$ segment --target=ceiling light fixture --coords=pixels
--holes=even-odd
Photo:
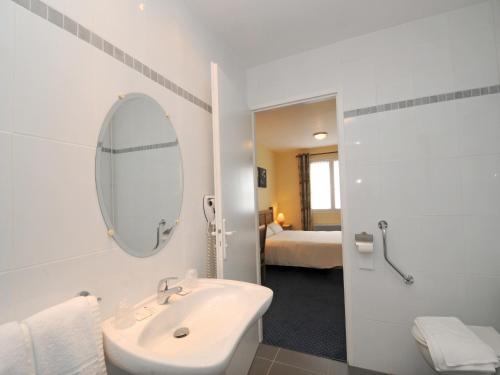
[[[322,140],[326,138],[328,134],[328,133],[323,131],[321,132],[317,132],[313,134],[314,138],[317,140]]]

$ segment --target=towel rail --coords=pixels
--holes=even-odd
[[[399,275],[403,278],[405,283],[408,285],[410,285],[414,283],[414,278],[411,274],[406,274],[397,267],[389,258],[387,248],[387,241],[386,239],[388,223],[384,220],[382,220],[378,222],[378,228],[382,230],[383,248],[384,258]]]

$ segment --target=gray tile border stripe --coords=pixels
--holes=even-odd
[[[370,114],[414,107],[424,105],[473,97],[482,96],[500,93],[500,84],[495,85],[452,92],[406,100],[369,107],[360,108],[347,111],[344,112],[344,118],[352,118]]]
[[[45,19],[47,19],[47,8],[48,8],[46,4],[39,0],[31,0],[31,4],[30,8],[31,12],[35,13],[36,14]]]
[[[64,29],[74,35],[77,36],[77,32],[78,24],[73,20],[65,15],[63,15],[63,21]]]
[[[50,7],[48,9],[48,21],[61,28],[63,27],[63,16],[61,13],[54,9]]]
[[[140,146],[129,147],[120,149],[114,149],[106,147],[103,147],[102,143],[98,143],[98,148],[102,150],[102,152],[110,153],[115,154],[120,154],[134,152],[149,150],[159,149],[164,148],[173,147],[178,145],[178,140],[164,143],[153,144]]]
[[[10,0],[36,15],[48,21],[58,27],[72,34],[79,39],[106,53],[118,61],[126,65],[170,91],[192,103],[198,107],[212,114],[212,106],[171,81],[162,75],[123,50],[112,44],[82,25],[62,13],[51,7],[41,0]]]
[[[14,2],[23,7],[29,10],[30,6],[30,0],[13,0]]]

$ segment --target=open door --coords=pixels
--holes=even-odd
[[[211,63],[213,130],[214,174],[216,218],[217,266],[217,277],[255,283],[257,279],[257,235],[255,207],[253,149],[252,115],[247,106],[243,94],[220,69],[216,63]]]
[[[217,64],[211,63],[212,92],[214,172],[217,256],[217,277],[255,283],[257,279],[257,236],[255,202],[252,115],[247,106],[242,93],[219,68]],[[238,375],[247,374],[258,346],[259,338],[259,327],[257,323],[249,328],[241,340],[235,353],[224,375]]]

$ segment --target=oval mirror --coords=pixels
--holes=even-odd
[[[121,248],[130,254],[139,257],[151,256],[163,248],[171,236],[178,221],[182,202],[183,186],[182,163],[181,154],[176,133],[169,119],[160,105],[150,97],[140,94],[130,94],[116,102],[107,115],[101,129],[96,152],[96,181],[99,204],[108,230]]]

